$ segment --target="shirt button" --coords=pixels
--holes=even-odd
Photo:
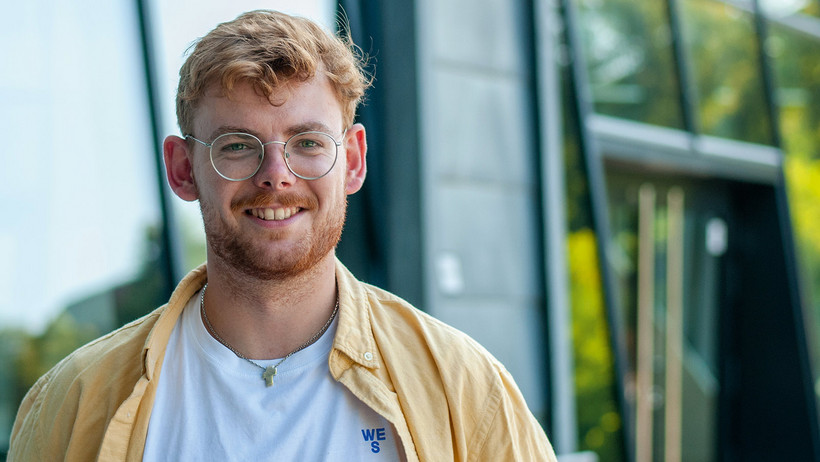
[[[367,352],[363,354],[365,355],[364,356],[365,360],[370,361],[374,360],[373,359],[373,355],[371,352]]]

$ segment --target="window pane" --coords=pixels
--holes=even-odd
[[[786,155],[784,166],[791,215],[796,237],[801,274],[801,281],[804,285],[803,293],[807,296],[809,311],[806,316],[810,337],[816,384],[815,389],[820,397],[820,292],[820,235],[816,232],[820,218],[820,190],[817,186],[820,182],[820,53],[820,38],[777,24],[770,24],[767,51],[775,70],[776,91],[775,95],[780,119],[779,123]]]
[[[688,59],[693,77],[700,133],[709,135],[771,145],[773,141],[761,75],[753,15],[736,7],[712,0],[683,0],[683,27]]]
[[[607,182],[611,228],[610,254],[616,282],[627,353],[625,387],[635,421],[634,443],[637,460],[654,460],[715,461],[718,453],[718,400],[720,389],[718,321],[723,289],[721,274],[726,246],[728,205],[725,190],[716,185],[702,184],[683,178],[660,177],[621,167],[608,169]]]
[[[19,401],[35,379],[79,345],[157,307],[156,294],[164,294],[161,265],[157,263],[160,220],[157,203],[154,150],[150,129],[136,11],[131,0],[58,2],[52,1],[5,2],[2,14],[9,19],[0,30],[0,136],[3,140],[0,175],[0,268],[0,460],[4,454]]]
[[[820,157],[820,52],[820,38],[810,36],[778,24],[770,23],[766,49],[775,73],[775,99],[780,117],[779,124],[783,139],[783,147],[788,155]],[[820,32],[820,21],[816,22]]]
[[[562,78],[563,86],[564,155],[566,186],[567,240],[566,244],[570,291],[572,342],[577,422],[578,450],[594,452],[600,462],[620,462],[624,460],[623,433],[624,421],[617,397],[615,358],[605,304],[600,263],[597,253],[598,236],[593,223],[590,188],[575,111],[571,109],[570,77],[568,69],[564,67]]]
[[[583,45],[595,111],[599,113],[647,123],[676,128],[683,128],[679,94],[666,3],[660,1],[605,0],[577,0]]]

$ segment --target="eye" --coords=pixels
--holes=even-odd
[[[237,159],[249,157],[253,157],[262,151],[260,143],[254,138],[247,134],[235,133],[220,136],[214,141],[213,150],[214,155],[231,159]]]
[[[222,148],[223,151],[231,151],[233,152],[245,150],[250,148],[247,144],[239,142],[235,142],[227,145]]]
[[[296,140],[295,146],[301,149],[321,148],[322,144],[318,140],[309,138],[303,138]]]

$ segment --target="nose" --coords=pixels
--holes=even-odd
[[[285,142],[279,141],[271,141],[263,145],[265,152],[262,164],[257,172],[252,178],[255,185],[263,189],[281,190],[290,187],[297,177],[291,172],[286,163],[284,156],[284,148]]]

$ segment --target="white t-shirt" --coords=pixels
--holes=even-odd
[[[338,320],[334,320],[327,332],[312,345],[295,354],[279,365],[272,387],[266,387],[259,368],[238,357],[208,334],[201,319],[198,293],[187,305],[170,338],[160,376],[155,402],[150,419],[143,461],[217,461],[390,461],[403,460],[401,445],[394,428],[387,420],[368,407],[331,376],[327,364]],[[275,364],[280,360],[256,361],[264,367]]]

